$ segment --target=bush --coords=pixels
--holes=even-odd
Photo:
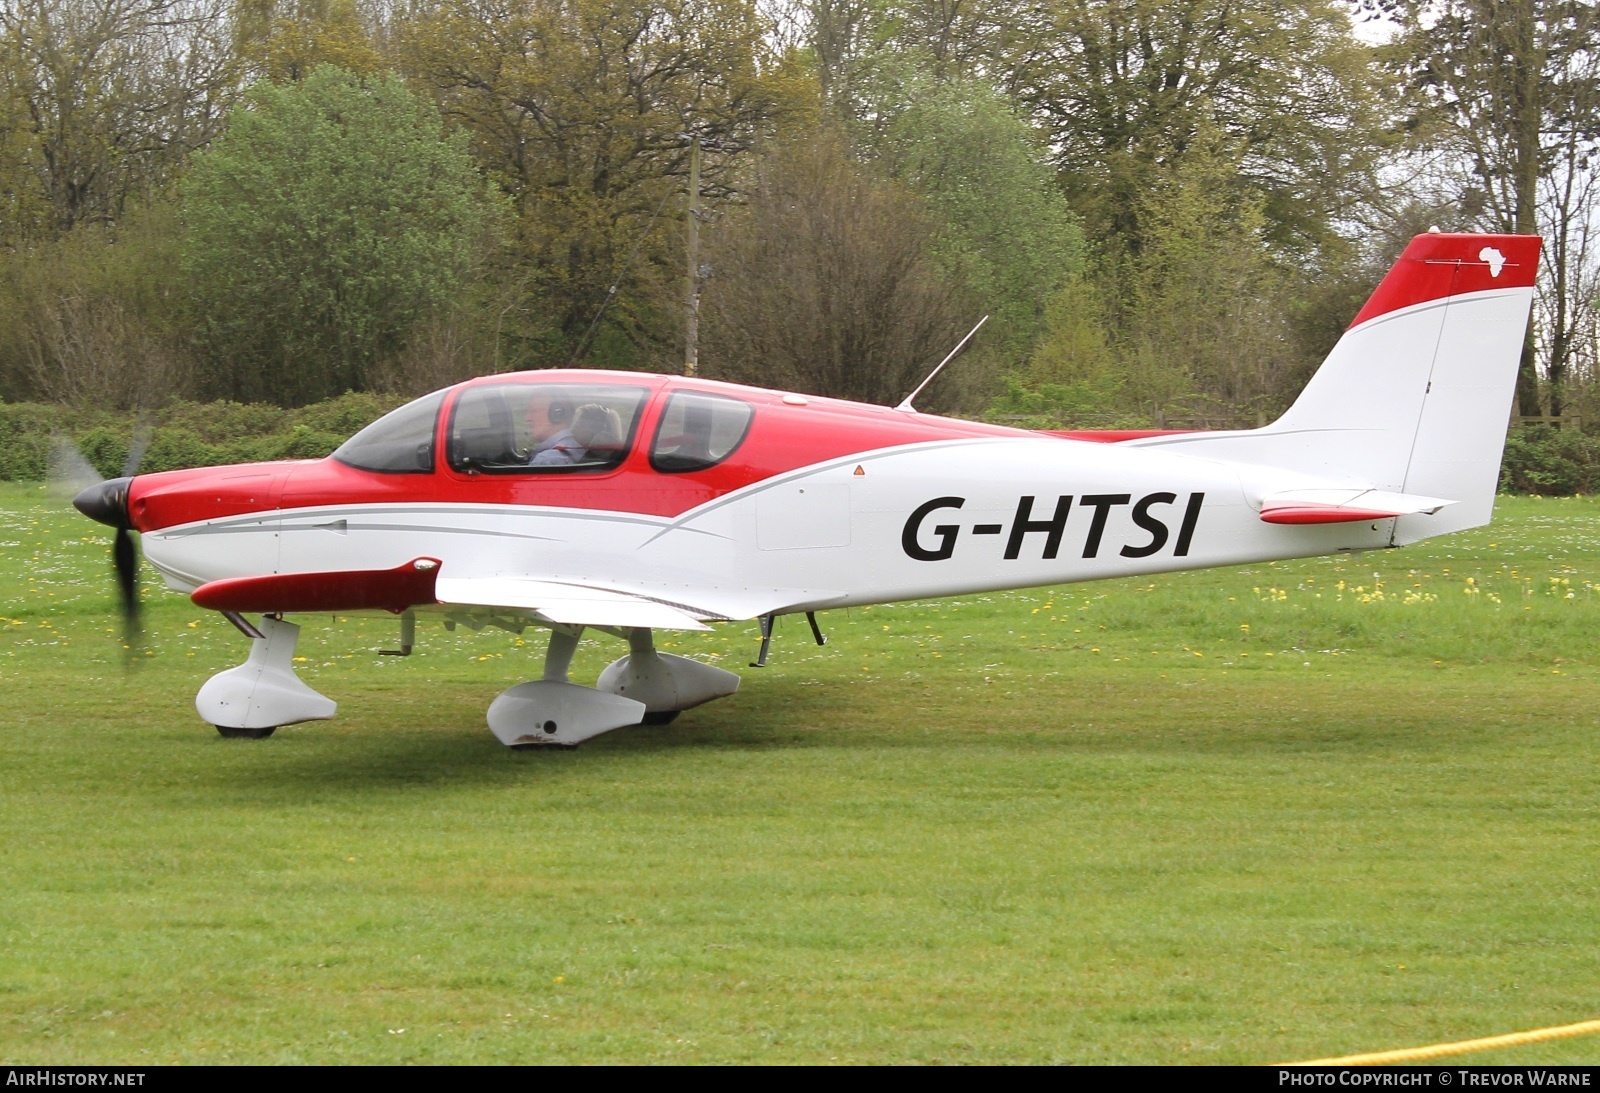
[[[1153,421],[1117,407],[1115,381],[1108,379],[1029,385],[1018,375],[1009,375],[1003,378],[1005,389],[981,417],[985,420],[1029,429],[1089,429],[1154,428]]]
[[[53,406],[32,404],[16,405],[0,404],[0,479],[42,481],[47,475],[52,435],[65,431],[64,417],[72,412]]]
[[[102,476],[110,478],[122,475],[127,464],[132,433],[128,430],[119,430],[109,426],[100,425],[93,428],[75,438],[78,449]]]
[[[215,446],[208,444],[190,428],[166,426],[155,430],[138,468],[141,473],[180,469],[197,466],[218,465],[226,461]]]
[[[258,403],[241,403],[225,400],[208,403],[173,402],[160,413],[163,426],[180,427],[188,430],[208,444],[227,444],[243,438],[264,436],[284,429],[291,412],[270,404]]]
[[[258,457],[268,459],[311,459],[325,457],[341,444],[353,430],[338,433],[316,430],[305,424],[297,424],[288,433],[270,438],[270,451]]]
[[[348,392],[343,395],[306,406],[295,413],[294,421],[314,431],[339,435],[340,442],[399,404],[397,400],[366,392]]]
[[[122,474],[132,440],[143,427],[152,431],[138,469],[142,472],[275,460],[325,457],[345,439],[404,400],[368,394],[349,394],[294,411],[263,404],[177,402],[150,416],[28,403],[0,404],[0,481],[42,481],[48,476],[53,438],[60,437],[73,443],[99,473],[109,478]]]
[[[151,438],[138,468],[142,472],[265,461],[324,457],[355,432],[403,402],[402,398],[364,393],[350,393],[293,411],[263,404],[176,402],[149,418],[123,413],[30,403],[0,403],[0,481],[42,481],[48,476],[53,437],[69,439],[103,476],[121,475],[132,439],[141,427],[151,427]],[[1600,492],[1600,440],[1577,429],[1532,426],[1513,429],[1508,437],[1500,480],[1500,492],[1561,496]],[[1012,379],[985,418],[1030,428],[1149,428],[1151,423],[1104,412],[1105,393],[1082,384],[1047,384],[1031,391]]]
[[[1593,493],[1600,484],[1600,438],[1591,437],[1578,429],[1543,426],[1529,426],[1513,429],[1508,437],[1501,469],[1500,492],[1563,496]]]

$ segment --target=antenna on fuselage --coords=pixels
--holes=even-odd
[[[958,344],[903,401],[894,408],[898,411],[916,412],[912,403],[916,396],[938,375],[940,371],[964,349],[976,333],[987,321],[989,316],[985,315]]]

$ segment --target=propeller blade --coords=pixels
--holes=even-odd
[[[130,442],[128,454],[121,472],[121,477],[131,477],[136,474],[152,437],[152,430],[144,413],[140,411]]]
[[[104,481],[103,477],[72,442],[62,435],[52,436],[47,466],[47,485],[52,496],[63,499],[70,499],[90,487]]]
[[[120,596],[126,666],[132,667],[142,638],[138,569],[139,561],[128,505],[129,487],[151,439],[151,429],[141,413],[131,441],[121,477],[108,480],[103,478],[77,447],[60,435],[53,438],[48,468],[50,485],[53,492],[70,496],[74,507],[82,514],[114,529],[112,552],[115,578]]]
[[[131,652],[136,649],[142,633],[138,580],[138,557],[131,530],[125,527],[116,529],[113,547],[113,560],[121,600],[125,648]]]

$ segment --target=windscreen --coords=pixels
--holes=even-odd
[[[434,468],[434,439],[438,413],[446,392],[438,391],[401,407],[361,430],[332,453],[333,458],[354,467],[384,473],[431,473]]]

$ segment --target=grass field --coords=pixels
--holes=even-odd
[[[538,674],[541,638],[423,630],[411,659],[377,657],[396,637],[391,622],[304,620],[302,676],[342,705],[337,721],[285,729],[268,741],[225,741],[196,718],[191,698],[208,674],[243,660],[244,639],[182,597],[146,588],[149,655],[125,674],[115,638],[106,530],[58,509],[38,487],[0,486],[0,566],[12,591],[0,613],[0,1061],[9,1063],[274,1062],[1272,1062],[1476,1037],[1600,1017],[1600,650],[1600,502],[1504,498],[1492,527],[1399,551],[823,615],[832,643],[813,647],[802,621],[782,620],[769,669],[743,669],[755,649],[753,625],[672,643],[744,671],[743,691],[659,729],[624,730],[567,753],[510,753],[491,738],[482,715],[497,691]],[[1597,1062],[1597,1037],[1480,1054],[1476,1062]],[[622,645],[586,642],[573,678],[587,681]]]

